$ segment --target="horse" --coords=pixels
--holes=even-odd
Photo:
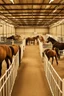
[[[9,46],[4,44],[5,45],[0,45],[0,77],[1,75],[2,64],[3,60],[5,60],[7,65],[7,70],[9,67],[9,62],[8,61],[9,59],[12,64],[12,60],[13,54],[12,56],[12,51]]]
[[[7,40],[14,39],[12,40],[17,40],[21,37],[18,35],[15,36],[13,35],[9,37],[7,37]]]
[[[9,61],[8,61],[9,59],[12,64],[12,59],[14,54],[15,56],[19,49],[19,64],[21,60],[21,50],[20,46],[16,45],[8,45],[2,44],[4,45],[0,45],[0,78],[1,76],[2,63],[4,59],[5,60],[7,65],[7,70],[9,67]]]
[[[33,37],[35,43],[35,40],[38,45],[39,43],[38,44],[39,35],[38,35]]]
[[[35,44],[35,39],[32,37],[27,37],[26,40],[26,45],[30,44],[29,45],[32,43]]]
[[[58,48],[59,50],[63,50],[64,48],[64,43],[61,43],[50,37],[47,39],[47,43],[50,42],[53,44],[53,50],[55,47]]]
[[[43,36],[39,36],[39,38],[40,42],[41,42],[45,43],[45,41]]]
[[[45,53],[49,61],[51,57],[52,59],[52,63],[53,65],[54,56],[57,64],[58,66],[58,61],[57,56],[56,49],[54,50],[50,49],[46,49],[45,51],[44,49],[43,55],[44,57],[44,53]]]
[[[12,51],[12,55],[16,55],[19,49],[19,65],[21,62],[21,47],[19,45],[15,44],[14,45],[10,45],[10,47]]]
[[[47,39],[47,42],[51,42],[53,46],[53,48],[51,49],[58,48],[59,50],[63,50],[64,48],[64,43],[61,43],[50,37]],[[59,56],[59,58],[60,58],[60,57]]]
[[[58,41],[56,41],[56,40],[51,37],[48,37],[47,39],[47,43],[50,42],[53,44]]]

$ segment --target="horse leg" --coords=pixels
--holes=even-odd
[[[57,56],[55,56],[56,62],[58,66],[58,63]]]
[[[52,57],[52,65],[53,63],[54,57]]]
[[[50,57],[48,57],[48,62],[50,59]]]
[[[2,61],[0,64],[0,76],[1,78],[1,73],[2,65]]]
[[[19,65],[20,67],[21,59],[21,47],[19,45]]]
[[[9,68],[9,64],[7,56],[5,59],[7,66],[7,70]]]

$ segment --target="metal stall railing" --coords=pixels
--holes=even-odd
[[[0,79],[0,96],[11,96],[11,95],[15,81],[17,75],[19,64],[19,52],[17,52],[16,56],[13,57],[13,61],[8,70],[7,69],[5,73]]]
[[[52,49],[52,44],[50,43],[44,43],[39,41],[41,40],[38,40],[39,44],[40,55],[42,59],[42,53],[43,53],[45,49],[50,48],[48,49]]]
[[[52,95],[53,96],[64,96],[64,79],[61,78],[55,70],[52,65],[48,60],[45,54],[44,61],[44,67],[45,75],[49,85]]]
[[[63,79],[58,74],[55,69],[53,68],[53,66],[52,66],[51,62],[49,62],[46,55],[44,56],[44,71],[45,71],[45,75],[48,83],[52,94],[52,96],[64,96],[64,79]],[[47,49],[47,48],[52,48],[52,45],[49,43],[47,44],[47,43],[42,43],[42,42],[40,42],[40,40],[39,40],[39,49],[40,49],[40,54],[42,58],[42,53],[45,49]],[[48,44],[49,44],[49,45]]]

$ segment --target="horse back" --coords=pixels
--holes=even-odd
[[[62,43],[56,42],[55,44],[54,42],[53,49],[55,47],[59,49],[59,50],[63,50],[64,48],[64,43]]]
[[[12,48],[14,53],[12,54],[15,55],[16,55],[17,51],[18,53],[19,47],[18,45],[11,45],[10,47]]]

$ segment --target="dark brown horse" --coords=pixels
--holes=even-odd
[[[8,40],[13,39],[14,40],[18,40],[20,36],[18,35],[13,35],[9,37],[7,37]]]
[[[55,47],[58,48],[59,50],[63,50],[64,48],[64,43],[61,43],[57,41],[51,37],[50,36],[47,40],[47,42],[51,42],[53,45],[53,50]]]
[[[54,57],[55,57],[57,65],[58,65],[58,62],[56,50],[48,49],[47,48],[44,52],[46,55],[49,61],[51,57],[52,59],[52,65],[53,63]]]
[[[50,42],[53,44],[57,42],[54,38],[50,37],[47,38],[47,43]]]
[[[36,44],[35,43],[36,40],[38,45],[38,40],[39,36],[37,35],[38,36],[31,37],[27,37],[26,40],[26,45],[30,44],[28,45],[32,44]]]
[[[28,45],[32,44],[35,44],[35,39],[32,37],[27,37],[26,40],[26,45],[30,44]]]

